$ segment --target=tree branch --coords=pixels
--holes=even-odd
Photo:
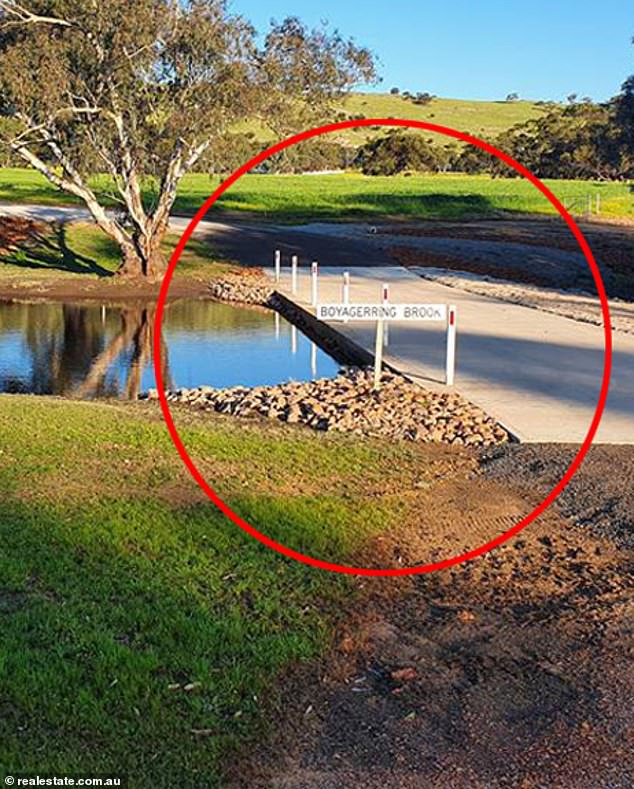
[[[121,148],[121,158],[123,166],[123,181],[124,185],[122,195],[127,205],[130,217],[142,233],[146,234],[148,230],[148,218],[144,208],[141,189],[138,178],[136,164],[122,114],[116,111],[110,115],[116,128]]]
[[[105,210],[99,203],[95,194],[87,185],[83,183],[78,173],[72,167],[70,172],[62,165],[68,176],[59,175],[45,162],[22,142],[13,140],[10,144],[11,149],[19,156],[56,186],[80,198],[85,204],[99,227],[122,246],[131,246],[131,239],[119,223],[109,217]]]
[[[8,25],[31,24],[47,24],[65,27],[71,27],[73,23],[64,19],[54,17],[42,16],[34,13],[13,0],[0,0],[0,10],[10,17],[14,17],[13,21],[9,20],[4,26]]]
[[[191,169],[212,143],[210,138],[197,145],[189,145],[184,159],[184,143],[182,139],[177,142],[165,174],[159,189],[159,198],[157,206],[153,213],[151,222],[153,233],[167,227],[171,210],[175,201],[178,185],[183,176]]]

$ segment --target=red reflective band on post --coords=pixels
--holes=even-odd
[[[452,310],[450,310],[449,315],[449,325],[453,326],[455,322],[455,312]]]

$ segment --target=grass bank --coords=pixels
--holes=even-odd
[[[554,210],[546,200],[530,183],[522,179],[495,179],[480,175],[434,174],[388,177],[367,177],[357,173],[325,175],[247,175],[234,184],[213,208],[213,212],[241,212],[279,221],[343,220],[386,217],[452,219],[474,216],[493,216],[502,212],[553,214]],[[589,195],[595,211],[597,196],[600,202],[600,215],[604,217],[624,217],[634,215],[634,195],[629,184],[563,180],[549,180],[545,182],[573,213],[585,213]],[[42,176],[31,170],[0,168],[0,202],[56,204],[76,204],[76,200],[49,185]],[[221,181],[220,177],[194,173],[183,178],[175,207],[175,213],[193,214]],[[93,180],[94,189],[103,193],[110,187],[106,178],[98,177]]]
[[[3,694],[0,721],[0,763],[7,772],[111,772],[128,775],[132,786],[213,786],[222,784],[223,769],[241,745],[266,733],[266,711],[276,699],[276,682],[290,668],[317,658],[328,649],[335,626],[357,595],[355,583],[285,560],[242,533],[204,499],[178,459],[157,411],[148,406],[75,402],[2,395],[0,403],[0,682]],[[437,470],[423,465],[418,448],[358,441],[271,426],[189,414],[182,417],[182,436],[205,476],[237,510],[272,537],[325,558],[348,562],[369,538],[401,520],[410,505],[403,503],[403,488],[425,484]]]
[[[160,283],[131,282],[112,276],[120,264],[119,248],[94,225],[83,223],[42,225],[43,230],[3,250],[0,232],[0,299],[73,300],[113,301],[126,300],[154,300],[158,294]],[[232,269],[231,263],[218,257],[209,243],[199,238],[192,238],[182,254],[169,292],[170,298],[195,297],[206,294],[210,278]],[[164,241],[164,255],[169,258],[179,239],[178,234],[170,234]]]
[[[117,270],[121,260],[119,247],[93,224],[78,222],[50,226],[44,225],[44,231],[16,247],[0,252],[0,271],[3,277],[39,276],[51,272],[86,276],[95,278],[109,277]],[[198,239],[191,239],[181,257],[178,268],[179,276],[207,276],[227,270],[227,262],[215,262],[213,250],[208,244]],[[163,249],[166,257],[170,256],[179,240],[179,234],[171,234],[166,237]]]

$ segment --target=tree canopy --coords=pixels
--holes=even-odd
[[[220,142],[236,122],[259,117],[280,136],[327,117],[335,100],[356,83],[374,80],[375,74],[373,54],[324,26],[310,31],[297,17],[272,23],[261,45],[252,26],[244,17],[230,13],[225,0],[33,0],[0,0],[0,114],[11,121],[0,126],[3,141],[11,151],[58,186],[84,200],[100,228],[118,242],[122,251],[122,274],[158,276],[163,266],[160,248],[180,179]],[[121,210],[117,219],[105,211],[87,178],[97,172],[109,173]],[[151,203],[145,199],[143,186],[148,179],[155,183]]]
[[[564,106],[556,105],[550,108],[540,117],[515,126],[501,134],[492,141],[495,146],[509,154],[541,178],[557,178],[618,180],[634,177],[634,137],[627,133],[623,121],[617,118],[621,98],[599,105],[588,101]],[[453,163],[453,168],[468,173],[487,172],[495,176],[513,176],[514,172],[504,162],[473,146],[466,146]]]
[[[369,175],[393,175],[407,170],[426,171],[437,169],[439,165],[439,158],[433,146],[419,134],[399,131],[392,131],[386,135],[369,141],[364,145],[360,149],[355,163],[359,166],[363,173]]]

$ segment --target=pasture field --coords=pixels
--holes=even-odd
[[[219,210],[246,211],[284,221],[347,220],[370,218],[445,219],[494,216],[503,213],[526,213],[547,214],[555,212],[546,198],[524,179],[496,179],[479,175],[435,174],[420,174],[391,177],[370,177],[355,173],[327,175],[294,175],[288,176],[250,175],[237,182],[222,197],[218,205]],[[602,216],[626,216],[634,214],[634,195],[627,184],[562,180],[549,180],[544,183],[575,213],[584,213],[589,194],[595,207],[598,194]],[[200,176],[194,175],[184,182],[179,204],[185,211],[200,185]],[[192,207],[198,206],[205,196],[202,192]]]
[[[489,140],[514,125],[540,116],[543,112],[543,108],[530,101],[505,102],[501,101],[475,101],[447,98],[435,98],[428,104],[418,105],[402,97],[383,93],[351,93],[342,104],[342,109],[349,116],[363,115],[367,117],[382,118],[396,117],[430,122],[468,132],[476,136]],[[358,145],[378,134],[379,130],[364,128],[345,132],[342,136],[345,142]],[[445,145],[449,140],[443,136],[430,133],[429,138],[434,144]]]
[[[553,214],[554,210],[546,200],[529,182],[519,178],[493,178],[481,175],[439,174],[418,174],[389,177],[370,177],[355,173],[308,175],[247,175],[231,187],[211,210],[215,213],[228,212],[259,216],[282,222],[301,222],[318,220],[341,221],[369,218],[448,219],[495,216],[504,213]],[[595,211],[597,195],[600,201],[600,215],[606,218],[634,216],[634,192],[628,183],[561,180],[545,180],[546,185],[576,214],[585,214],[589,195]],[[35,171],[17,168],[0,168],[0,202],[71,205],[79,203],[73,197],[54,188]],[[174,213],[192,215],[221,182],[221,177],[193,172],[182,180]],[[94,188],[105,195],[110,184],[104,176],[93,179]],[[151,200],[151,187],[147,188],[147,197]]]
[[[543,113],[544,107],[530,101],[507,102],[503,101],[480,101],[445,98],[435,98],[427,104],[419,105],[401,96],[375,92],[361,93],[355,92],[342,99],[332,120],[342,120],[362,115],[367,118],[399,118],[430,122],[468,132],[486,139],[491,139],[515,124],[522,123]],[[345,130],[336,135],[337,141],[350,146],[359,146],[369,139],[383,133],[384,129],[369,127]],[[252,133],[261,142],[274,141],[275,135],[262,123],[254,120],[236,125],[236,131]],[[448,141],[440,135],[430,135],[430,139],[434,144],[443,145]]]
[[[276,697],[275,680],[291,668],[320,657],[329,647],[337,624],[359,594],[355,582],[282,558],[243,533],[205,499],[177,457],[157,409],[150,406],[65,401],[0,395],[0,668],[3,714],[0,718],[0,764],[7,771],[106,772],[128,775],[132,786],[217,786],[234,749],[259,733]],[[397,487],[404,478],[433,480],[433,466],[422,464],[417,448],[331,436],[190,413],[177,418],[184,441],[205,475],[233,507],[275,539],[322,558],[350,562],[362,543],[401,519],[409,509]]]

